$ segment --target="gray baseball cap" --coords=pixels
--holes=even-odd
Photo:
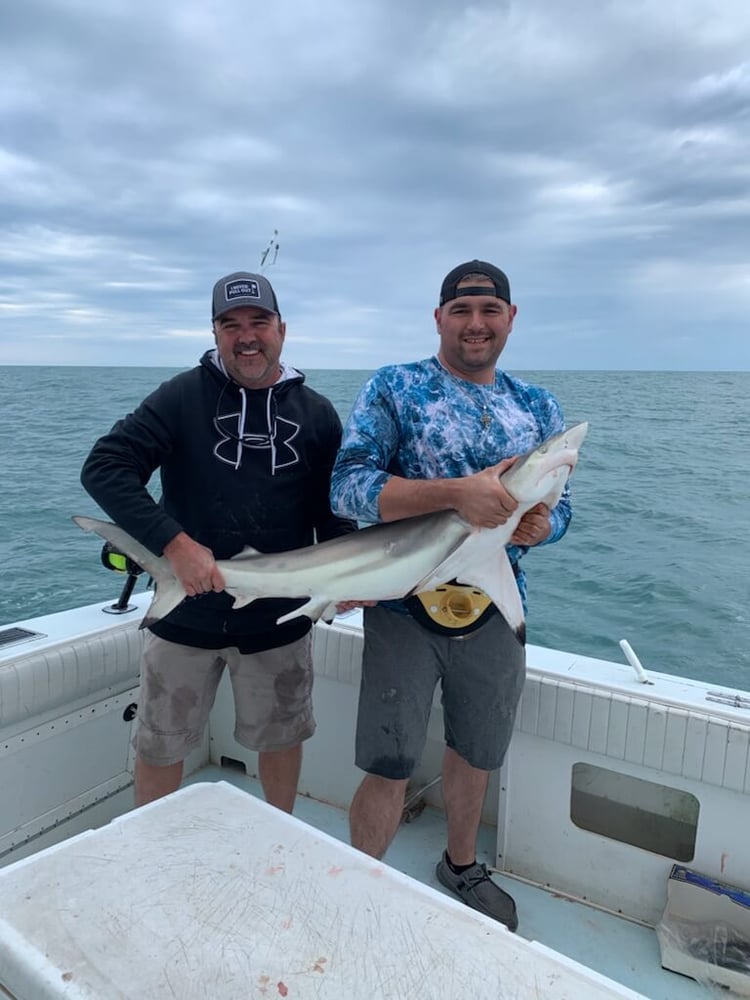
[[[233,308],[247,306],[259,308],[271,313],[279,314],[278,302],[274,291],[270,283],[263,275],[246,272],[235,272],[220,279],[214,286],[212,300],[212,321]]]

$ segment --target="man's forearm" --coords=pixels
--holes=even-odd
[[[451,509],[457,509],[462,490],[462,481],[458,479],[413,480],[392,476],[384,486],[379,497],[379,510],[381,518],[385,522],[398,520],[408,517]]]

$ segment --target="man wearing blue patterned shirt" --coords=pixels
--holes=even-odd
[[[495,368],[517,316],[506,275],[494,265],[476,260],[455,267],[444,279],[435,318],[440,345],[436,358],[382,368],[363,387],[350,414],[331,480],[331,504],[336,514],[376,523],[454,508],[470,525],[490,528],[506,522],[518,506],[498,478],[516,459],[564,428],[561,407],[551,393]],[[409,777],[422,756],[435,684],[441,682],[446,745],[442,776],[447,825],[447,849],[437,866],[437,878],[467,904],[517,929],[515,901],[490,878],[485,865],[476,863],[476,839],[490,773],[502,764],[510,739],[525,675],[524,648],[491,603],[463,633],[432,620],[415,597],[405,602],[386,602],[364,609],[364,645],[355,763],[367,773],[354,797],[350,812],[352,845],[373,856],[382,858],[399,826]],[[530,546],[556,541],[565,534],[571,515],[568,487],[553,511],[540,504],[525,513],[507,548],[524,606],[527,590],[519,561]]]

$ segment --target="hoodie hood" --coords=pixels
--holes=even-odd
[[[201,364],[207,365],[211,364],[221,372],[227,380],[232,382],[241,388],[238,383],[234,383],[234,381],[228,373],[217,348],[213,348],[205,352],[201,359]],[[303,383],[305,378],[304,374],[280,359],[279,363],[281,371],[280,377],[274,385],[278,385],[289,379],[301,380]],[[262,390],[250,390],[253,391],[264,391]]]
[[[305,378],[304,374],[280,360],[281,373],[278,380],[272,386],[259,389],[249,389],[240,385],[229,376],[217,348],[206,351],[200,363],[222,382],[213,423],[220,437],[213,452],[219,460],[239,469],[246,449],[268,449],[272,476],[281,467],[299,461],[299,456],[291,443],[300,431],[299,424],[278,416],[276,401],[279,394],[283,394],[291,384],[303,384]]]

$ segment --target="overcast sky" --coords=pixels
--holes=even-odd
[[[750,3],[746,0],[477,0],[274,0],[261,4],[248,0],[7,0],[0,16],[0,363],[191,366],[211,342],[209,293],[216,278],[236,269],[259,270],[262,254],[277,230],[278,254],[265,263],[288,325],[285,358],[301,368],[370,368],[430,355],[438,344],[432,314],[443,275],[456,264],[478,256],[507,270],[519,317],[500,364],[511,369],[750,369]]]

